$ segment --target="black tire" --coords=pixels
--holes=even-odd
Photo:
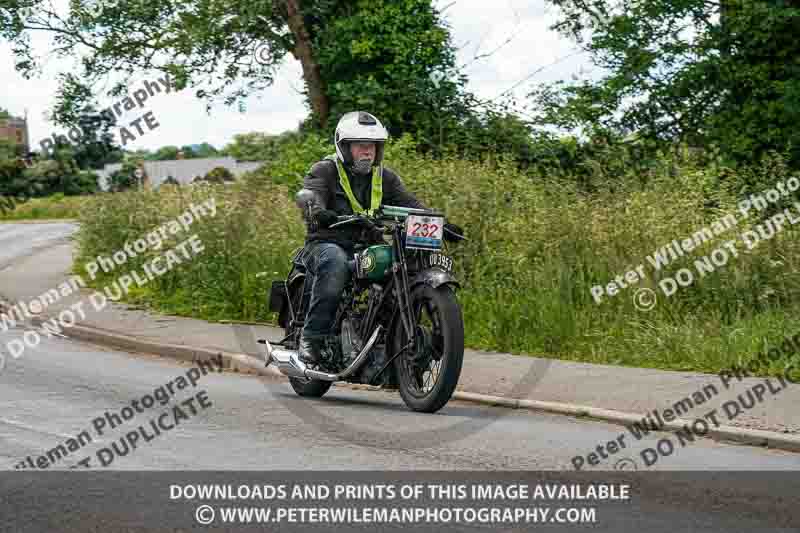
[[[453,289],[445,285],[434,288],[424,283],[413,290],[411,296],[411,305],[414,310],[417,327],[427,328],[421,321],[428,314],[432,325],[429,329],[431,350],[421,350],[426,353],[411,354],[409,350],[396,358],[393,363],[396,372],[400,394],[407,406],[414,411],[429,413],[434,413],[443,407],[450,399],[457,386],[462,367],[464,354],[464,328],[462,312]],[[407,337],[401,321],[397,319],[392,337],[392,354],[396,353],[408,343]],[[429,382],[425,375],[433,376],[433,365],[438,362],[435,382],[428,387]],[[422,364],[413,363],[414,356],[422,358]],[[434,317],[438,315],[438,325]],[[435,354],[440,356],[437,360]]]
[[[290,377],[289,380],[293,389],[298,395],[303,397],[318,398],[322,397],[332,386],[333,382]],[[289,290],[290,292],[289,297],[291,298],[293,309],[299,309],[302,297],[303,283],[295,283]],[[284,313],[280,319],[285,329],[285,335],[289,335],[290,331],[287,327],[289,322],[288,309],[287,305]]]

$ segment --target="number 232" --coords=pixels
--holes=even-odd
[[[415,223],[411,233],[414,236],[430,237],[435,235],[439,228],[438,224],[429,224]]]

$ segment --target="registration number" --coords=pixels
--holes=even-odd
[[[429,265],[432,267],[438,267],[448,272],[453,272],[453,262],[452,258],[442,254],[438,253],[433,253],[429,255]]]
[[[444,218],[442,217],[423,215],[412,215],[407,216],[406,223],[406,248],[433,250],[438,250],[442,248],[442,244],[444,224]]]

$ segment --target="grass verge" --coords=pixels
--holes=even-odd
[[[85,196],[65,196],[61,193],[48,197],[31,199],[23,203],[16,203],[13,209],[0,209],[0,221],[52,220],[57,219],[75,219],[79,218],[81,211],[86,204],[89,197]]]

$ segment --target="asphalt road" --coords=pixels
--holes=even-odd
[[[0,223],[0,275],[2,275],[2,270],[10,265],[13,261],[29,255],[56,242],[62,242],[75,231],[75,225],[70,223],[32,224],[14,224]]]
[[[0,523],[16,525],[14,531],[37,530],[42,519],[52,520],[51,507],[66,498],[93,505],[91,517],[103,516],[103,510],[122,506],[121,495],[82,497],[73,484],[51,476],[46,497],[26,477],[42,455],[46,471],[63,470],[81,463],[99,471],[288,470],[320,471],[421,470],[486,471],[572,470],[572,457],[593,452],[598,445],[616,439],[625,428],[598,422],[452,401],[435,416],[409,412],[396,394],[334,387],[322,400],[299,399],[285,381],[211,371],[186,385],[192,366],[145,354],[127,354],[62,338],[42,336],[41,343],[14,359],[4,347],[24,334],[25,326],[0,334],[0,350],[5,350],[5,367],[0,376],[0,467],[18,472],[0,476]],[[610,470],[623,458],[638,462],[641,497],[635,505],[617,509],[601,522],[611,531],[626,531],[634,522],[655,531],[692,531],[692,524],[706,524],[696,531],[796,531],[793,513],[797,513],[800,455],[751,447],[722,444],[703,439],[677,450],[648,469],[643,465],[638,452],[667,435],[661,434],[614,454],[603,465]],[[73,228],[68,225],[0,225],[0,268],[50,241],[61,241]],[[713,480],[713,471],[774,471],[770,478],[741,478],[742,497],[731,484]],[[419,432],[442,436],[425,447],[406,446],[406,435]],[[655,470],[702,470],[683,484]],[[701,497],[729,493],[713,511]],[[475,429],[461,436],[447,429],[460,422]],[[74,530],[90,530],[97,522],[77,522]],[[161,405],[157,391],[164,386],[169,403]],[[59,444],[72,449],[47,457]],[[135,449],[129,432],[138,432]],[[125,481],[116,481],[117,490],[124,490]],[[115,413],[122,420],[112,429]],[[145,397],[156,399],[148,409]]]

